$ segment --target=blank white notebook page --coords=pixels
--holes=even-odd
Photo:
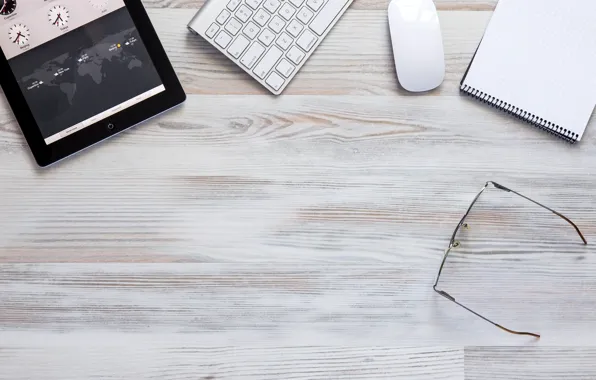
[[[476,89],[577,134],[581,138],[596,104],[596,0],[500,0],[492,17],[463,84]]]

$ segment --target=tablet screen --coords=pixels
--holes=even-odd
[[[141,39],[123,0],[0,0],[0,45],[38,125],[45,141],[48,145],[87,127],[165,90],[160,77]]]

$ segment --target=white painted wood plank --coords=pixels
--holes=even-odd
[[[463,349],[449,348],[399,348],[377,347],[355,348],[301,347],[274,347],[270,348],[254,347],[207,347],[198,342],[181,342],[174,340],[163,342],[141,342],[132,336],[126,344],[96,340],[93,345],[80,344],[64,345],[60,341],[39,346],[26,343],[7,347],[0,343],[0,379],[20,380],[35,378],[51,380],[76,380],[97,378],[106,379],[123,379],[224,380],[241,379],[245,380],[354,379],[463,380]]]
[[[46,171],[35,169],[19,131],[5,107],[0,113],[0,192],[0,261],[5,262],[169,262],[173,261],[230,262],[264,261],[285,262],[325,261],[358,262],[399,262],[406,256],[415,261],[437,260],[463,212],[481,185],[492,179],[525,193],[568,215],[580,225],[589,239],[596,235],[596,200],[593,195],[596,154],[593,123],[582,142],[574,147],[464,97],[404,97],[398,104],[393,97],[227,97],[191,96],[184,106]],[[545,249],[528,239],[541,234],[527,230],[522,248],[532,253]],[[574,239],[560,239],[560,250],[582,254]],[[542,218],[529,209],[525,216],[529,225],[540,225]]]
[[[465,380],[482,380],[486,379],[503,380],[515,379],[520,380],[592,380],[596,378],[596,352],[594,348],[579,347],[527,348],[483,347],[471,347],[465,349]]]
[[[350,347],[367,346],[464,346],[468,345],[591,346],[595,343],[594,320],[596,278],[592,276],[596,264],[593,257],[578,261],[570,257],[511,254],[505,259],[498,255],[461,255],[447,275],[452,279],[441,284],[470,306],[506,326],[542,333],[542,340],[507,334],[435,294],[432,285],[438,264],[437,257],[419,263],[406,255],[401,262],[388,265],[269,264],[111,264],[0,265],[0,330],[4,347],[44,341],[59,344],[122,341],[133,338],[199,343],[203,346],[302,346],[321,345]]]

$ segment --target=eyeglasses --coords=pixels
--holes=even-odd
[[[433,288],[437,293],[480,318],[506,332],[517,335],[522,335],[531,336],[539,339],[540,335],[535,333],[529,332],[518,331],[507,328],[489,319],[459,302],[447,292],[437,288],[439,283],[440,277],[448,257],[452,249],[459,247],[460,243],[456,240],[456,236],[461,228],[468,228],[468,224],[466,223],[466,219],[469,215],[473,207],[487,188],[492,187],[516,195],[529,201],[551,212],[564,220],[573,227],[586,246],[588,244],[584,236],[577,226],[569,219],[560,213],[529,198],[521,194],[489,180],[473,200],[466,213],[462,218],[454,231],[447,249],[446,250],[434,284]]]

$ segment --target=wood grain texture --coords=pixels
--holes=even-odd
[[[596,166],[593,126],[582,143],[574,147],[460,96],[416,97],[372,97],[291,96],[281,97],[191,96],[183,107],[48,170],[35,170],[16,124],[3,108],[0,150],[2,188],[0,230],[0,259],[4,262],[171,262],[322,261],[367,262],[438,259],[460,217],[481,185],[490,178],[517,189],[567,214],[583,228],[589,239],[596,234],[596,201],[590,191]],[[564,240],[564,249],[572,252],[578,249],[574,240]],[[535,213],[527,214],[528,223],[539,223]],[[527,250],[541,250],[527,243]]]
[[[13,344],[37,338],[52,341],[79,342],[96,340],[119,341],[131,335],[199,342],[206,346],[246,346],[256,344],[270,346],[307,346],[324,344],[330,346],[400,346],[530,345],[592,345],[595,340],[594,332],[596,300],[593,258],[578,261],[570,257],[557,262],[554,254],[545,258],[538,256],[513,260],[496,256],[485,259],[481,265],[475,265],[472,257],[451,270],[464,292],[455,293],[476,309],[512,328],[535,329],[543,335],[541,341],[506,334],[436,295],[431,289],[438,263],[428,259],[423,263],[405,262],[386,265],[264,264],[136,264],[4,265],[0,267],[0,328],[3,343]]]
[[[462,379],[466,346],[467,378],[533,379],[523,370],[528,364],[541,379],[592,379],[596,320],[596,250],[580,244],[572,229],[528,206],[501,200],[475,214],[474,224],[449,262],[440,285],[471,307],[512,328],[534,330],[544,335],[540,341],[507,335],[435,294],[431,289],[442,254],[455,225],[484,181],[496,180],[541,201],[575,220],[591,243],[596,235],[596,127],[592,121],[582,142],[574,147],[459,95],[458,84],[490,18],[496,0],[437,0],[445,43],[447,74],[445,83],[435,91],[415,97],[397,86],[386,20],[387,0],[357,0],[280,98],[273,97],[201,39],[188,33],[185,26],[204,0],[145,0],[149,13],[189,97],[181,107],[44,171],[36,168],[5,100],[0,102],[0,379],[162,378],[176,379]],[[496,349],[496,345],[527,346],[528,350]]]
[[[581,347],[575,348],[507,348],[485,347],[471,347],[465,349],[465,380],[482,380],[486,379],[503,380],[515,379],[520,380],[557,380],[561,379],[570,380],[591,380],[596,378],[596,349]]]
[[[125,344],[91,345],[82,349],[77,345],[55,345],[31,346],[27,344],[4,348],[0,342],[0,379],[21,380],[35,378],[51,380],[76,380],[96,378],[107,379],[118,379],[227,380],[238,379],[271,380],[328,379],[463,380],[463,350],[454,348],[382,348],[378,347],[360,348],[295,347],[249,348],[219,347],[208,347],[196,342],[144,342],[134,338]]]

